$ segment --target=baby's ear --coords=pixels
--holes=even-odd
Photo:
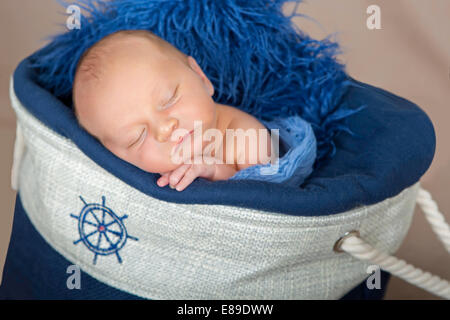
[[[198,74],[201,78],[207,90],[211,97],[214,93],[214,88],[211,82],[207,76],[204,73],[196,61],[192,56],[189,56],[188,59],[189,66],[190,66],[192,70]]]

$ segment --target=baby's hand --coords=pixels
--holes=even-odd
[[[174,170],[170,172],[165,173],[157,180],[157,184],[161,187],[163,187],[169,184],[171,188],[175,188],[178,191],[182,191],[198,177],[202,177],[211,180],[215,176],[217,164],[215,163],[209,164],[205,163],[205,159],[204,157],[202,163],[198,164],[193,163],[191,164],[184,164]]]

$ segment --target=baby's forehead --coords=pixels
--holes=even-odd
[[[79,66],[81,70],[84,65],[90,66],[102,64],[105,60],[110,60],[119,54],[121,50],[127,50],[131,53],[137,53],[132,51],[133,46],[145,44],[146,45],[151,44],[157,48],[157,43],[151,37],[144,38],[144,35],[124,33],[124,32],[112,34],[100,40],[85,52],[80,59]],[[151,55],[153,50],[148,50],[147,54]]]
[[[123,30],[104,37],[82,55],[78,64],[75,77],[82,77],[86,80],[96,79],[99,80],[112,60],[118,58],[133,59],[128,56],[136,57],[142,57],[143,59],[160,57],[177,59],[186,64],[187,57],[180,51],[167,42],[148,31],[144,30]],[[139,48],[138,51],[133,49]]]
[[[106,50],[110,49],[109,52],[114,53],[112,49],[123,48],[129,48],[134,45],[146,45],[149,49],[151,48],[161,50],[168,50],[169,48],[164,45],[165,41],[150,32],[141,30],[125,30],[113,33],[103,38],[94,45],[92,49],[98,48]]]
[[[78,108],[83,108],[83,105],[89,105],[98,93],[98,89],[97,84],[103,83],[112,79],[117,79],[111,76],[110,70],[115,74],[119,74],[123,76],[129,66],[128,62],[134,62],[136,59],[151,60],[159,62],[159,59],[147,59],[153,56],[158,52],[160,56],[172,56],[176,59],[182,60],[187,66],[187,57],[180,51],[166,42],[151,33],[140,31],[122,31],[108,36],[102,39],[84,53],[78,65],[73,86],[73,97],[75,116],[79,118]],[[115,58],[121,55],[126,59]],[[146,44],[150,44],[147,51]]]

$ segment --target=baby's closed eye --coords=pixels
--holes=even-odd
[[[176,104],[178,101],[180,97],[179,90],[179,84],[178,84],[175,89],[173,93],[169,99],[162,105],[161,109],[163,110],[167,109],[172,106]]]

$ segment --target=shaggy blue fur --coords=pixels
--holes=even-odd
[[[126,29],[147,29],[166,40],[185,53],[194,57],[215,87],[213,99],[217,102],[234,106],[264,121],[298,114],[312,125],[317,141],[317,153],[316,168],[335,153],[333,138],[338,131],[350,132],[343,119],[365,107],[349,108],[341,100],[350,84],[342,64],[335,59],[339,51],[339,45],[328,38],[320,41],[312,39],[297,28],[291,19],[296,16],[303,16],[295,12],[301,1],[297,0],[294,12],[290,17],[283,14],[282,6],[287,0],[101,0],[95,1],[79,0],[74,3],[82,8],[81,28],[55,35],[50,37],[51,42],[31,56],[32,65],[37,71],[37,82],[71,107],[71,91],[77,63],[84,52],[102,38],[111,33]],[[64,7],[70,4],[59,0]]]

